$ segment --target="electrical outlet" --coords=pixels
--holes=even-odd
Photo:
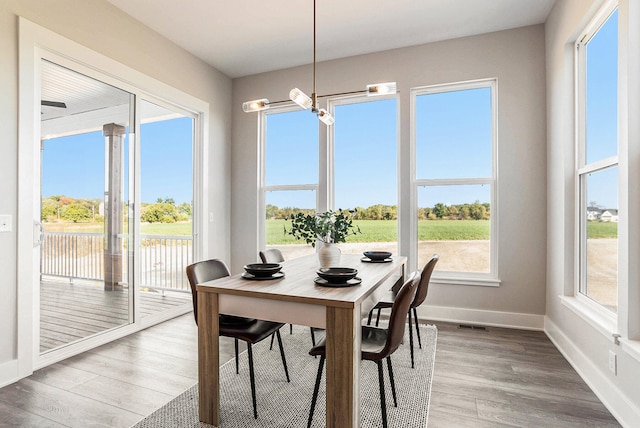
[[[617,357],[616,353],[610,350],[609,353],[609,357],[608,362],[609,370],[615,375],[617,375]]]
[[[10,215],[0,215],[0,232],[11,232],[12,230],[12,216]]]

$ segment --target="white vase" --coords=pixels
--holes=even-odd
[[[340,262],[341,251],[335,243],[324,243],[318,248],[317,252],[320,265],[321,268],[338,267]]]

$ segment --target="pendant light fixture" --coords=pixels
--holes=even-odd
[[[319,108],[318,101],[319,98],[345,95],[356,94],[365,94],[369,96],[374,96],[392,94],[397,92],[396,82],[391,82],[372,84],[367,85],[365,90],[322,95],[317,95],[316,88],[316,0],[313,3],[313,91],[310,97],[304,92],[298,88],[292,89],[289,94],[290,100],[284,100],[271,102],[266,98],[249,101],[243,103],[243,111],[249,113],[268,109],[272,105],[286,103],[290,101],[294,102],[304,109],[310,109],[313,113],[317,114],[319,120],[329,126],[335,122],[334,118],[325,108]]]

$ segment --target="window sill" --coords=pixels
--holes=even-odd
[[[614,344],[620,345],[625,353],[640,363],[640,340],[633,340],[625,338],[620,338],[617,328],[617,322],[615,316],[604,314],[584,302],[579,298],[571,296],[559,296],[562,304],[572,311],[604,336],[611,339]]]
[[[620,339],[620,341],[622,348],[626,353],[640,363],[640,340],[631,340],[626,338],[624,339]]]
[[[433,275],[430,281],[433,284],[455,285],[472,286],[499,287],[501,283],[501,280],[496,278],[469,277],[463,276],[439,276]]]
[[[573,296],[564,296],[559,296],[561,303],[599,332],[606,337],[611,338],[611,340],[615,342],[617,337],[619,337],[617,331],[617,324],[615,316],[609,316],[604,314],[600,311],[595,309],[585,302],[582,302],[580,298]]]

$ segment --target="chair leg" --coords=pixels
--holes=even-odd
[[[414,318],[414,319],[416,330],[419,346],[420,349],[422,349],[421,344],[421,339],[420,335],[419,324],[417,315],[417,311],[415,307],[413,308]]]
[[[315,336],[314,332],[313,327],[310,327],[310,334],[311,336],[312,346],[314,346],[316,345]]]
[[[414,368],[414,359],[413,338],[412,321],[412,317],[411,308],[408,313],[409,325],[409,333],[410,347],[411,363],[411,367]]]
[[[254,414],[254,418],[257,419],[258,415],[257,414],[256,391],[255,386],[255,377],[253,359],[252,345],[249,343],[247,343],[249,363],[250,375],[250,380],[252,396],[253,410]]]
[[[286,376],[287,382],[290,382],[290,379],[285,355],[283,347],[281,337],[279,329],[276,333],[278,341],[281,357],[283,364]]]
[[[320,383],[322,376],[323,368],[326,356],[322,355],[320,361],[318,370],[315,384],[313,393],[311,406],[308,421],[307,428],[310,428],[312,423],[315,407],[319,390]]]
[[[378,308],[376,320],[376,322],[375,326],[378,327],[380,318],[381,310],[381,308]]]
[[[386,409],[385,390],[384,385],[383,370],[382,361],[375,361],[378,367],[379,383],[380,389],[381,409],[383,424],[383,428],[387,428],[387,414]]]
[[[370,310],[368,316],[367,325],[371,325],[371,321],[373,312],[375,308],[374,308]]]
[[[290,324],[290,334],[293,334],[293,326],[294,325]]]
[[[394,407],[397,407],[397,398],[395,384],[391,360],[390,356],[388,356],[387,359],[387,363],[390,379],[391,386],[392,390],[392,394],[394,402]]]
[[[272,334],[271,338],[270,347],[269,349],[272,350],[275,336],[275,334]]]
[[[235,350],[235,354],[236,370],[236,374],[239,374],[239,361],[238,356],[239,358],[238,340],[236,337],[234,340]]]

